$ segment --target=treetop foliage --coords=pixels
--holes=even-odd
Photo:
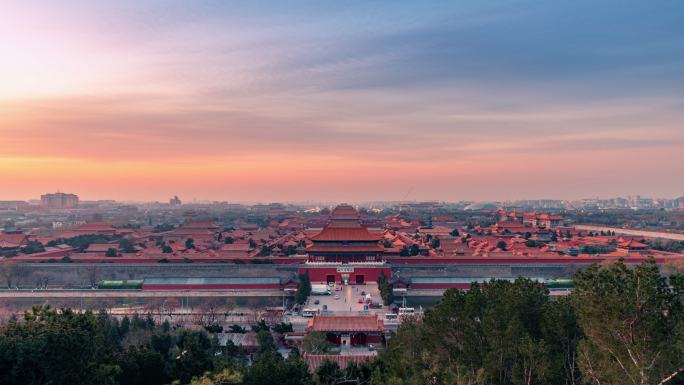
[[[78,313],[68,309],[56,311],[47,307],[36,307],[20,320],[11,320],[0,328],[0,385],[36,384],[77,385],[249,384],[321,385],[364,384],[421,385],[425,384],[494,385],[684,385],[684,277],[679,274],[664,277],[653,260],[631,268],[622,262],[604,266],[594,265],[576,274],[574,292],[566,297],[552,299],[544,286],[530,279],[492,280],[482,285],[473,284],[468,291],[448,289],[439,303],[425,312],[423,318],[407,318],[376,360],[342,369],[335,362],[326,361],[312,374],[295,348],[286,359],[277,351],[273,332],[282,333],[292,330],[291,324],[268,325],[261,321],[254,326],[260,347],[251,365],[247,365],[240,348],[233,345],[219,346],[217,337],[210,337],[206,332],[172,328],[168,323],[157,325],[151,316],[124,317],[120,321],[103,311]],[[323,333],[309,333],[302,346],[308,354],[332,353],[331,345]],[[304,295],[308,277],[302,276],[299,281]]]

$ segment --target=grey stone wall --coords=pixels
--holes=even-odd
[[[14,286],[33,288],[46,284],[50,287],[80,288],[89,287],[101,280],[120,280],[143,279],[149,277],[269,277],[276,276],[281,278],[282,282],[288,282],[296,277],[298,265],[261,265],[218,263],[212,264],[189,263],[185,264],[108,264],[48,263],[36,263],[34,264],[17,264],[12,266],[10,275]],[[395,276],[407,279],[415,276],[486,277],[515,277],[520,276],[546,278],[571,278],[578,267],[574,265],[428,265],[423,266],[407,265],[396,265],[391,267]],[[6,286],[6,273],[0,272],[0,286]],[[4,268],[0,263],[0,270]]]
[[[271,277],[276,276],[281,278],[282,282],[287,282],[294,278],[297,272],[297,266],[289,265],[270,265],[210,264],[96,264],[60,263],[37,263],[35,264],[17,264],[12,267],[11,278],[14,286],[25,287],[38,287],[42,283],[47,282],[48,287],[90,287],[92,283],[102,280],[119,280],[142,279],[149,277]],[[6,286],[6,274],[0,274],[0,285]]]

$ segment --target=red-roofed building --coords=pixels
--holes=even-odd
[[[93,234],[104,235],[114,235],[117,230],[108,223],[85,223],[68,231],[77,235]]]
[[[22,233],[0,233],[0,248],[14,249],[24,245],[29,242],[28,236]]]
[[[492,229],[498,233],[504,233],[523,234],[527,232],[531,232],[535,230],[522,223],[515,221],[508,220],[506,221],[502,221],[495,224]]]
[[[214,222],[212,221],[188,221],[182,225],[183,228],[188,229],[201,229],[210,231],[214,232],[218,230],[219,226]]]
[[[523,214],[523,223],[530,226],[536,227],[555,228],[563,225],[563,216],[560,214],[556,214],[540,213],[532,212]]]
[[[309,262],[334,262],[339,263],[372,262],[383,261],[384,248],[378,244],[382,238],[382,234],[377,232],[373,233],[359,223],[358,213],[351,206],[343,205],[334,209],[329,223],[321,231],[310,238],[312,244],[308,246],[306,250],[309,255]]]
[[[382,320],[376,315],[358,315],[340,316],[317,315],[307,323],[307,332],[319,332],[326,335],[327,340],[337,345],[347,346],[368,345],[366,344],[380,343],[383,341],[385,328]]]
[[[315,242],[339,242],[343,241],[352,242],[376,242],[380,241],[380,236],[372,233],[366,228],[359,225],[354,227],[348,227],[332,226],[328,225],[321,232],[311,237],[311,240]]]
[[[106,253],[109,249],[113,249],[117,251],[119,250],[119,244],[117,243],[91,243],[85,251],[85,252],[90,253]]]
[[[631,239],[627,240],[622,240],[622,241],[618,243],[618,248],[632,252],[641,252],[646,251],[649,249],[649,245],[633,240],[635,239]]]

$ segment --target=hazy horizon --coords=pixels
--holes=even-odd
[[[402,199],[381,199],[344,200],[308,199],[276,200],[220,199],[206,199],[199,197],[181,197],[171,194],[164,198],[146,200],[142,199],[126,199],[122,200],[109,197],[78,196],[80,201],[108,201],[112,200],[121,203],[147,204],[152,203],[168,203],[169,199],[177,197],[181,200],[182,204],[205,203],[222,203],[252,205],[257,204],[279,203],[286,204],[319,204],[323,205],[336,204],[351,204],[382,203],[413,202],[439,202],[450,203],[473,202],[479,203],[488,202],[494,202],[503,203],[509,201],[523,201],[527,200],[534,201],[552,200],[563,201],[580,201],[586,199],[590,199],[606,200],[620,198],[626,198],[640,194],[626,194],[619,196],[591,196],[567,199],[554,197],[532,198],[500,199],[441,199],[437,198],[419,199],[412,198]],[[680,196],[672,196],[664,197],[660,196],[640,195],[641,198],[664,199],[675,199],[684,198],[684,194]],[[37,197],[9,199],[12,200],[18,200],[39,202],[41,193]],[[78,194],[77,192],[69,191],[48,191],[47,193],[61,192],[67,194]]]
[[[684,196],[684,27],[682,2],[593,1],[557,2],[504,1],[384,2],[265,2],[240,4],[217,1],[69,1],[10,0],[0,3],[0,151],[0,199],[36,199],[45,192],[73,192],[85,199],[166,201],[175,194],[188,203],[193,199],[225,201],[344,201],[574,199],[636,195],[671,198]]]

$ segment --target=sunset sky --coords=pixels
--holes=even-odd
[[[487,0],[411,1],[185,1],[1,0],[0,5],[0,199],[36,199],[42,193],[60,190],[79,194],[82,199],[167,200],[175,194],[185,201],[200,199],[236,201],[373,200],[485,200],[605,197],[633,194],[672,198],[684,195],[684,1],[491,1]]]

